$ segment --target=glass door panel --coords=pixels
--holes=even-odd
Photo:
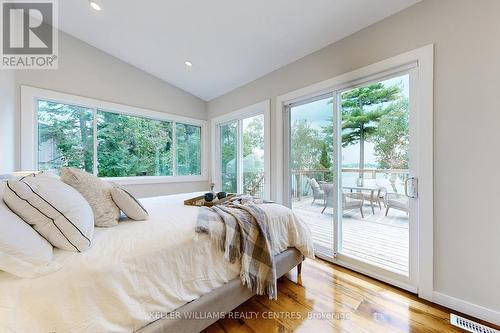
[[[234,121],[226,124],[220,125],[220,162],[221,190],[230,193],[237,193],[238,175],[238,121]]]
[[[409,229],[410,222],[409,199],[405,194],[405,184],[409,176],[410,163],[409,156],[410,141],[409,108],[410,74],[405,74],[388,79],[359,86],[342,92],[338,94],[341,123],[341,185],[339,191],[339,209],[343,209],[339,216],[341,225],[339,253],[356,260],[395,274],[409,277]]]
[[[334,223],[333,210],[334,179],[333,166],[333,95],[329,94],[296,105],[292,104],[289,109],[289,154],[290,158],[289,165],[289,175],[290,203],[293,211],[309,225],[312,233],[316,253],[326,257],[333,257],[334,247],[334,234],[333,227]]]
[[[243,137],[242,152],[243,191],[244,194],[248,194],[256,197],[263,198],[264,194],[265,166],[265,159],[264,149],[265,145],[264,140],[265,135],[264,130],[264,115],[260,114],[253,117],[243,119],[242,124]]]

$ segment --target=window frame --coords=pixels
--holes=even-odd
[[[21,170],[38,170],[38,133],[37,100],[43,100],[88,108],[92,110],[94,115],[94,163],[93,172],[97,175],[97,110],[130,116],[171,122],[173,133],[172,155],[173,159],[173,176],[141,176],[119,177],[102,177],[102,179],[109,180],[122,185],[185,182],[208,181],[208,148],[207,121],[188,117],[121,104],[70,94],[22,85],[21,90]],[[201,127],[201,156],[200,175],[176,176],[176,146],[175,127],[179,123]]]
[[[237,157],[238,161],[237,166],[237,190],[239,194],[243,188],[243,171],[241,166],[243,162],[242,157],[242,139],[243,134],[242,127],[242,123],[244,119],[260,115],[264,115],[264,199],[269,199],[271,190],[271,127],[270,100],[263,101],[218,117],[211,119],[211,141],[213,149],[211,154],[212,160],[211,171],[211,178],[213,183],[215,183],[215,189],[220,191],[221,187],[220,148],[220,126],[233,122],[237,122]]]

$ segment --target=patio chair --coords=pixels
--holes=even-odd
[[[364,200],[363,196],[359,195],[357,194],[359,193],[353,193],[348,196],[344,193],[342,193],[342,201],[343,211],[354,209],[359,209],[361,214],[362,218],[364,218],[363,207]]]
[[[308,178],[309,185],[310,185],[313,192],[313,200],[311,204],[311,205],[315,205],[314,204],[317,199],[321,200],[325,200],[325,194],[324,190],[321,189],[320,186],[317,181],[313,178]]]
[[[394,193],[387,193],[386,196],[386,211],[385,216],[387,216],[390,208],[394,209],[409,213],[409,200],[407,196],[402,194]]]
[[[362,195],[358,193],[350,193],[347,195],[346,193],[342,193],[342,208],[343,212],[347,210],[359,209],[361,214],[362,218],[364,218],[363,207],[364,200]],[[334,202],[333,194],[333,184],[326,193],[325,200],[325,204],[323,209],[321,213],[323,214],[327,207],[333,207],[333,200]]]
[[[380,187],[374,194],[374,196],[375,197],[371,198],[371,194],[366,192],[357,192],[362,195],[364,199],[371,203],[372,199],[374,203],[378,204],[380,210],[383,202],[385,208],[386,206],[385,196],[387,192],[387,190],[385,187],[381,186]],[[377,181],[374,179],[370,178],[364,180],[364,184],[367,185],[377,185]]]

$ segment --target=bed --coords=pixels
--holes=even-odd
[[[207,318],[203,320],[187,320],[182,314],[193,311],[228,312],[252,296],[251,292],[241,285],[239,278],[239,263],[231,264],[224,261],[221,251],[215,248],[208,236],[195,233],[194,229],[199,208],[183,205],[183,201],[199,193],[184,194],[143,199],[142,203],[150,214],[150,220],[141,222],[124,219],[114,228],[96,228],[92,247],[82,254],[55,249],[54,260],[63,268],[48,275],[31,279],[18,278],[0,271],[0,331],[27,332],[196,332],[215,322],[218,318]],[[278,276],[283,275],[301,262],[304,256],[313,257],[312,243],[309,230],[289,209],[279,205],[263,204],[269,223]]]

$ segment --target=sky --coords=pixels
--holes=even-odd
[[[321,131],[324,126],[332,126],[333,110],[333,104],[328,102],[333,98],[329,97],[320,100],[294,107],[291,110],[291,117],[292,123],[297,120],[306,120],[310,123],[312,127]],[[359,163],[359,143],[342,149],[342,163],[344,164]],[[391,86],[401,84],[402,90],[402,95],[409,98],[409,75],[404,75],[381,81],[386,86]],[[365,142],[365,164],[377,164],[374,152],[374,144],[369,142]]]

